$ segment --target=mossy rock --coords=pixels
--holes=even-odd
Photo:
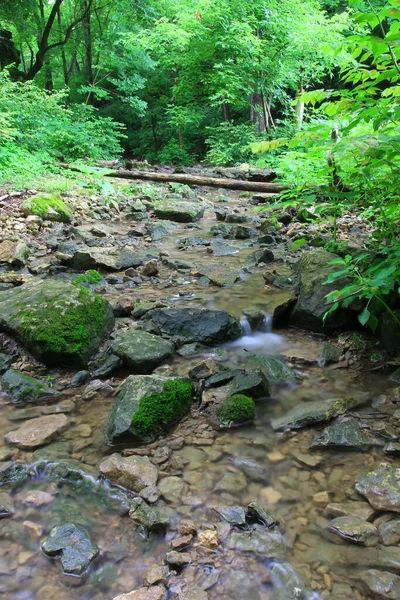
[[[216,412],[219,424],[223,427],[229,427],[242,424],[254,420],[255,416],[255,404],[253,399],[243,394],[236,394],[224,400],[218,408]]]
[[[62,281],[49,280],[40,280],[27,283],[17,288],[0,293],[0,331],[5,331],[16,337],[31,351],[34,356],[46,364],[61,364],[65,367],[84,365],[97,348],[100,342],[113,327],[114,317],[111,305],[104,299],[81,287]]]
[[[70,208],[62,199],[58,194],[53,194],[48,196],[42,195],[26,199],[21,205],[21,209],[26,216],[31,215],[35,215],[40,217],[44,220],[54,221],[68,223],[72,221],[72,212]]]
[[[39,380],[33,378],[26,374],[14,369],[9,369],[3,376],[1,381],[3,389],[11,398],[14,403],[21,404],[19,403],[34,402],[43,398],[52,398],[60,396],[60,393]]]

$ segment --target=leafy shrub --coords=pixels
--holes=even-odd
[[[207,128],[208,136],[205,141],[209,149],[206,154],[206,159],[210,164],[219,166],[234,165],[238,165],[254,158],[249,145],[261,136],[255,132],[254,125],[248,124],[236,124],[229,122],[225,122],[215,127],[211,127]]]

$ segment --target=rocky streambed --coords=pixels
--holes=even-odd
[[[109,203],[74,190],[62,197],[31,195],[2,203],[0,246],[0,519],[0,595],[17,600],[38,599],[216,600],[363,599],[400,598],[400,469],[397,457],[400,450],[400,392],[389,376],[375,371],[368,357],[381,350],[351,330],[354,318],[350,311],[336,312],[323,325],[325,281],[334,266],[327,264],[335,257],[319,246],[330,239],[330,226],[306,223],[292,214],[253,210],[270,199],[264,195],[189,189],[185,186],[116,185],[116,199]],[[360,244],[369,231],[364,223],[350,217],[339,221],[338,230],[351,244]],[[292,244],[300,237],[308,242],[299,252]]]

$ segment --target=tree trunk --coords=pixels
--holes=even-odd
[[[267,123],[266,123],[263,109],[262,94],[258,92],[253,92],[251,96],[250,103],[251,103],[250,110],[250,119],[252,123],[256,126],[258,132],[262,132],[266,131],[267,127]]]
[[[83,21],[84,28],[85,46],[85,58],[86,62],[87,78],[90,85],[93,85],[94,81],[93,70],[93,61],[92,46],[91,23],[91,12],[90,7],[86,1],[85,4],[85,11],[86,15]]]
[[[230,120],[230,110],[229,105],[225,102],[223,102],[222,105],[222,117],[224,122],[229,122]]]
[[[65,86],[68,86],[69,82],[69,77],[67,63],[64,45],[62,45],[61,48],[62,65],[63,69],[63,74],[64,82]],[[60,32],[60,40],[61,42],[62,21],[61,16],[61,12],[60,7],[57,12],[57,16],[58,24]]]

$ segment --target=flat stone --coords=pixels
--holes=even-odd
[[[180,477],[172,476],[161,479],[158,485],[160,493],[168,502],[177,503],[188,491],[188,486]]]
[[[161,583],[165,584],[169,576],[170,572],[168,566],[158,565],[150,565],[150,566],[145,573],[144,578],[144,584],[148,586],[157,585],[155,584]]]
[[[173,355],[174,351],[174,344],[158,336],[131,327],[131,328],[120,333],[117,339],[112,343],[111,348],[112,352],[120,358],[126,366],[128,366],[133,373],[142,374],[150,373],[158,366]]]
[[[339,447],[352,449],[365,450],[374,445],[381,445],[377,440],[364,433],[356,421],[349,420],[338,424],[326,427],[321,435],[312,439],[311,448],[318,447],[322,448],[327,447]]]
[[[278,532],[270,531],[261,525],[254,525],[248,530],[241,532],[232,532],[227,541],[227,548],[240,552],[252,552],[263,558],[275,559],[280,560],[284,559],[286,555],[286,551],[282,535]]]
[[[376,546],[379,542],[378,530],[374,525],[355,516],[343,516],[332,520],[327,527],[329,531],[348,541],[366,546]]]
[[[233,526],[246,526],[246,513],[242,507],[214,507],[214,511],[218,513],[226,522]]]
[[[170,544],[172,549],[178,551],[186,548],[192,543],[194,538],[193,535],[189,534],[190,535],[180,536],[172,540]]]
[[[290,410],[284,416],[271,420],[271,424],[274,430],[285,429],[296,429],[322,422],[330,420],[339,415],[341,415],[361,404],[363,400],[351,398],[331,398],[325,400],[305,402],[298,404]]]
[[[102,268],[113,271],[120,271],[132,267],[139,267],[153,257],[150,253],[144,254],[138,252],[128,247],[123,247],[119,248],[115,246],[101,247],[96,247],[78,246],[71,258],[64,261],[70,264],[74,268],[78,270],[85,270]]]
[[[299,381],[300,377],[282,361],[275,357],[274,356],[258,354],[251,354],[245,363],[248,368],[257,368],[266,376],[270,384],[289,383],[294,383]]]
[[[380,538],[382,542],[385,546],[397,546],[400,542],[400,519],[394,519],[387,522],[382,523],[378,526],[378,530]]]
[[[279,502],[282,498],[282,494],[273,488],[273,487],[268,486],[263,488],[262,488],[260,492],[260,495],[264,501],[268,504],[272,504],[273,505]]]
[[[400,597],[400,577],[392,573],[373,569],[367,571],[363,571],[356,575],[350,575],[350,579],[358,583],[361,590],[368,596],[372,595],[380,599],[391,600],[398,600]]]
[[[53,415],[45,416],[30,420],[26,422],[17,430],[9,432],[4,438],[7,443],[11,444],[23,449],[30,449],[35,448],[51,441],[62,431],[68,426],[68,418],[63,414],[55,414]]]
[[[320,464],[323,459],[319,456],[312,454],[305,454],[298,452],[293,453],[293,455],[296,460],[302,464],[303,464],[309,467],[314,468]]]
[[[61,563],[65,574],[81,575],[86,571],[90,564],[99,553],[98,547],[94,544],[89,535],[83,528],[71,523],[57,526],[51,530],[49,535],[42,545],[42,549],[44,553],[50,556],[61,556]]]
[[[23,504],[38,506],[44,506],[49,504],[54,501],[55,497],[51,494],[40,490],[31,490],[24,496],[22,500]]]
[[[164,588],[160,586],[154,586],[150,587],[143,587],[131,592],[117,596],[112,600],[162,600],[164,596],[165,592]]]
[[[162,220],[169,220],[181,223],[186,223],[198,221],[203,215],[205,210],[205,206],[197,202],[187,202],[175,200],[167,200],[159,202],[154,208],[154,212],[157,217]]]
[[[9,369],[4,374],[1,380],[2,388],[10,397],[13,402],[17,404],[36,401],[42,399],[59,397],[60,393],[43,382],[17,370],[13,369]]]
[[[226,472],[218,483],[216,484],[215,489],[216,491],[220,491],[233,493],[237,493],[245,489],[247,482],[246,478],[243,473],[239,472]]]
[[[166,508],[160,505],[160,503],[156,506],[150,506],[141,498],[134,498],[131,504],[131,510],[128,512],[131,519],[140,525],[151,531],[163,531],[170,526],[170,518],[169,513]]]
[[[165,559],[165,563],[171,567],[180,569],[188,565],[191,561],[191,557],[189,553],[172,551],[166,554]]]
[[[344,516],[351,516],[358,517],[365,521],[370,521],[376,512],[367,502],[352,501],[354,502],[336,503],[331,503],[326,506],[324,513],[325,516],[337,517]]]
[[[73,411],[75,407],[75,402],[69,398],[63,401],[62,401],[57,404],[33,406],[14,410],[13,412],[9,413],[8,418],[11,421],[15,421],[33,419],[42,416],[64,413],[69,413]]]
[[[115,453],[100,464],[99,470],[104,475],[114,484],[120,485],[137,493],[150,486],[155,486],[158,478],[158,470],[151,462],[147,456],[135,456],[123,457],[119,454]]]
[[[201,265],[195,268],[191,273],[195,276],[204,276],[208,278],[213,284],[219,287],[230,287],[241,278],[237,270],[230,268],[225,265],[221,264],[217,265],[212,264],[206,265]]]
[[[358,480],[355,485],[356,490],[362,495],[366,497],[369,503],[378,510],[400,512],[400,469],[386,463],[382,463],[366,475]]]

